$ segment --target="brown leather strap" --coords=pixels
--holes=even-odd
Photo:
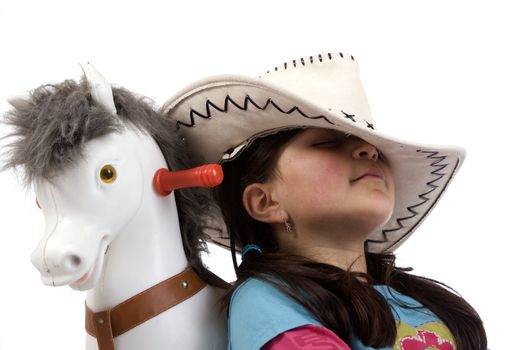
[[[98,345],[99,350],[103,349],[106,350],[113,350],[115,349],[112,330],[111,319],[111,312],[108,310],[96,313],[94,313],[91,320],[95,321],[93,325],[94,325],[94,334],[96,334]]]
[[[130,298],[111,309],[95,313],[86,306],[86,314],[85,323],[86,331],[97,339],[99,350],[114,350],[113,338],[118,336],[148,320],[173,307],[189,298],[204,288],[205,284],[190,266],[182,272]]]

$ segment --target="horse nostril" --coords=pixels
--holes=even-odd
[[[66,268],[71,269],[77,268],[81,263],[82,262],[79,256],[71,254],[73,255],[70,255],[66,256],[64,263],[65,263]]]

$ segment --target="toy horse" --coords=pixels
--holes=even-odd
[[[87,349],[111,350],[170,349],[226,349],[225,319],[218,302],[222,294],[220,290],[205,284],[194,270],[205,271],[198,255],[205,247],[201,229],[200,212],[207,205],[199,190],[180,190],[175,198],[167,194],[175,187],[196,186],[193,175],[189,175],[189,183],[180,183],[187,174],[171,173],[164,168],[185,169],[188,164],[181,141],[176,137],[174,124],[155,111],[142,99],[121,88],[112,88],[90,64],[84,66],[85,78],[81,82],[67,81],[57,85],[45,85],[33,91],[30,98],[10,101],[15,108],[6,115],[6,123],[11,125],[16,140],[9,145],[9,159],[6,167],[23,168],[27,185],[33,184],[38,202],[45,217],[45,235],[30,258],[40,272],[43,283],[50,286],[68,285],[74,289],[87,292],[86,311]],[[197,175],[197,181],[211,177],[211,181],[201,185],[214,186],[221,180],[217,168]]]

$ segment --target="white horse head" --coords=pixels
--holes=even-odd
[[[165,191],[165,172],[157,173],[160,168],[182,169],[187,165],[181,141],[175,136],[175,124],[153,111],[146,103],[123,89],[112,89],[96,71],[88,66],[85,73],[88,80],[78,84],[68,81],[56,86],[36,89],[30,101],[14,101],[15,111],[6,117],[19,137],[11,146],[11,159],[7,166],[24,166],[27,181],[33,184],[39,205],[45,217],[45,234],[30,258],[40,272],[43,283],[52,286],[68,285],[77,290],[87,291],[86,306],[94,312],[108,310],[151,287],[179,273],[189,265],[196,265],[202,244],[197,210],[207,204],[188,192],[178,200],[186,204],[178,214],[175,197],[158,194]],[[170,348],[221,349],[225,347],[225,322],[217,302],[222,293],[211,287],[206,287],[187,300],[115,338],[116,349],[165,349]],[[97,349],[97,341],[88,335],[86,348]],[[180,224],[187,229],[181,234]]]
[[[136,223],[137,219],[147,220],[146,215],[136,218],[140,210],[152,210],[156,208],[145,208],[143,204],[150,204],[147,196],[158,196],[153,192],[152,179],[156,169],[167,166],[158,147],[151,138],[129,127],[120,133],[112,133],[85,143],[82,158],[49,180],[39,178],[34,181],[36,196],[45,217],[45,232],[43,238],[33,253],[31,259],[33,263],[40,272],[43,283],[51,286],[70,285],[73,289],[84,290],[92,289],[100,279],[104,264],[104,258],[114,240],[135,219],[134,226],[147,227],[147,222]],[[175,231],[179,226],[175,206],[170,213],[173,217],[169,221]],[[158,198],[165,201],[169,208],[171,198]]]

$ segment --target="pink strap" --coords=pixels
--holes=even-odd
[[[282,333],[275,337],[263,346],[262,350],[351,350],[337,335],[328,329],[320,326],[310,325],[305,325]]]

